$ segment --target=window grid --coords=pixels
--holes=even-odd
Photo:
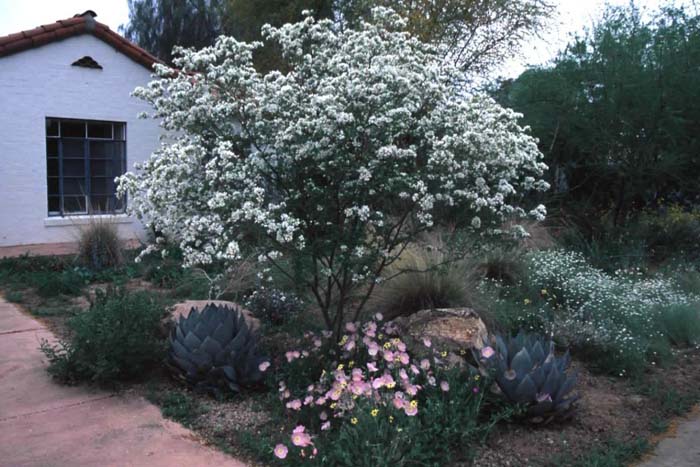
[[[116,197],[116,188],[113,181],[115,177],[124,173],[126,168],[126,123],[51,118],[47,118],[46,129],[47,175],[47,198],[49,216],[59,216],[94,213],[100,214],[124,212],[126,200],[119,201]],[[64,124],[67,130],[63,132]]]

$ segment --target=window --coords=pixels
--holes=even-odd
[[[114,178],[125,173],[126,161],[126,127],[124,123],[46,118],[47,191],[49,216],[58,216],[84,214],[99,214],[124,212],[124,201],[117,198]]]

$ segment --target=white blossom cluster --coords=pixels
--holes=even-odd
[[[519,205],[525,192],[549,188],[540,178],[545,168],[535,140],[517,124],[518,115],[483,95],[467,95],[455,83],[456,71],[443,63],[434,49],[401,31],[404,21],[389,10],[376,9],[377,20],[356,30],[337,31],[330,20],[317,21],[309,16],[297,24],[263,28],[265,36],[279,46],[289,67],[262,75],[253,68],[252,51],[260,45],[243,43],[229,37],[220,37],[213,46],[198,50],[180,50],[174,69],[156,66],[157,79],[133,93],[153,105],[151,117],[160,119],[168,135],[148,161],[119,179],[119,193],[129,193],[129,211],[181,246],[187,265],[237,261],[246,245],[255,245],[266,259],[294,249],[355,261],[348,281],[359,282],[377,277],[371,266],[379,258],[387,257],[408,229],[430,228],[441,208],[460,209],[470,214],[472,229],[485,230],[499,225],[504,217],[545,216],[544,206],[529,210]],[[334,271],[330,260],[321,264],[329,277]]]
[[[591,266],[581,254],[559,250],[533,252],[528,259],[528,280],[533,288],[545,290],[549,296],[556,296],[555,302],[562,306],[555,314],[540,309],[541,314],[551,316],[546,329],[554,335],[582,348],[595,347],[611,353],[610,358],[645,360],[653,351],[651,347],[655,341],[665,338],[661,315],[673,306],[696,306],[700,301],[700,297],[683,292],[672,280],[662,277],[646,277],[638,271],[623,270],[610,275]],[[625,371],[623,361],[620,370]]]

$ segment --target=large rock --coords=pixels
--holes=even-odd
[[[477,313],[471,308],[441,308],[432,310],[422,310],[408,316],[396,318],[393,322],[398,327],[398,332],[410,350],[419,355],[425,354],[429,351],[424,344],[424,339],[429,339],[431,343],[431,348],[440,352],[446,351],[451,354],[451,359],[459,355],[463,355],[472,348],[479,349],[483,346],[483,342],[488,336],[488,332],[484,323]]]
[[[260,321],[248,310],[233,302],[220,300],[190,300],[173,305],[170,317],[173,321],[177,321],[181,315],[187,316],[192,308],[195,308],[200,310],[205,306],[210,303],[220,306],[227,306],[233,309],[238,309],[243,313],[247,323],[251,330],[256,331],[260,330]]]

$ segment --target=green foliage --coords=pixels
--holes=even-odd
[[[8,302],[15,303],[20,303],[25,299],[22,293],[23,292],[11,290],[13,291],[9,291],[5,294],[5,298]]]
[[[607,441],[601,446],[592,449],[585,454],[576,459],[572,459],[565,456],[559,459],[554,461],[554,465],[565,467],[623,467],[629,465],[633,461],[641,457],[650,447],[648,441],[642,438],[637,438],[630,441],[625,441],[611,440]]]
[[[670,202],[690,203],[700,194],[697,183],[700,167],[695,157],[700,145],[698,136],[699,108],[695,104],[700,96],[700,76],[696,71],[700,63],[700,18],[680,9],[664,8],[652,15],[643,15],[634,4],[622,7],[608,7],[598,23],[575,40],[555,59],[552,66],[527,70],[513,82],[504,82],[496,93],[499,102],[524,114],[523,123],[531,127],[550,168],[549,180],[553,188],[548,208],[562,210],[566,215],[580,213],[579,222],[584,225],[607,214],[612,224],[623,223],[629,211]]]
[[[80,295],[87,282],[81,273],[73,269],[69,270],[65,270],[59,273],[49,272],[36,273],[29,276],[30,284],[36,288],[37,293],[40,297],[47,298],[56,297],[60,295],[64,295],[75,296]]]
[[[556,420],[567,420],[573,416],[579,396],[571,393],[576,383],[576,377],[567,375],[570,358],[568,352],[562,357],[556,357],[554,343],[550,340],[534,334],[528,334],[522,331],[516,337],[496,335],[494,348],[487,345],[479,351],[474,351],[474,357],[484,374],[493,374],[500,391],[507,401],[512,404],[522,404],[525,408],[523,416],[533,423],[546,423]]]
[[[171,419],[181,424],[186,427],[192,427],[197,418],[208,411],[191,395],[184,392],[171,390],[160,392],[151,389],[147,395],[148,400],[159,406],[162,414],[166,418]]]
[[[129,293],[123,289],[118,290],[110,288],[105,293],[97,289],[95,299],[89,310],[70,319],[67,324],[71,332],[70,340],[62,341],[55,345],[42,340],[41,349],[49,360],[48,372],[61,381],[68,382],[89,381],[101,384],[106,384],[133,378],[142,377],[148,368],[162,360],[164,347],[160,334],[161,320],[164,314],[164,308],[156,297],[145,292]]]
[[[674,304],[667,307],[659,313],[660,319],[660,323],[663,327],[664,332],[671,344],[680,347],[689,347],[696,346],[700,341],[700,304]]]
[[[94,271],[100,271],[109,268],[113,268],[121,266],[124,262],[124,254],[121,241],[119,237],[116,225],[108,222],[93,221],[81,230],[78,242],[78,259],[81,264]]]
[[[263,378],[264,365],[269,365],[267,358],[259,356],[257,346],[257,338],[246,322],[244,315],[240,310],[208,303],[201,311],[193,308],[187,316],[181,316],[170,334],[170,349],[167,362],[174,376],[197,390],[218,395],[240,392],[242,388],[260,384]]]

